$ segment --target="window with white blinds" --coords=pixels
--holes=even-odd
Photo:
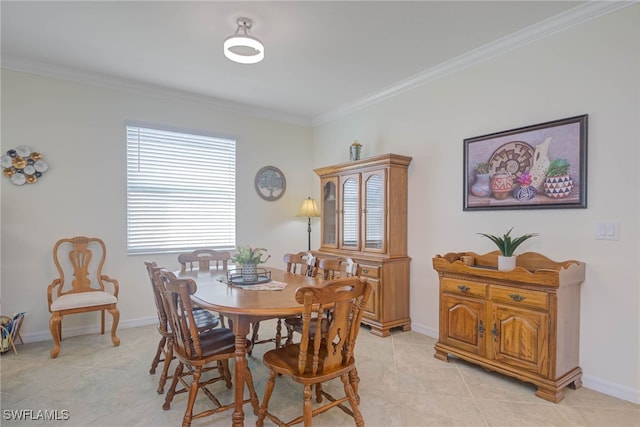
[[[129,254],[139,254],[177,252],[205,247],[215,249],[231,249],[235,247],[235,172],[236,144],[234,140],[133,126],[126,126],[127,148],[127,249]]]

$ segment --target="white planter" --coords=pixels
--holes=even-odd
[[[507,257],[503,256],[498,256],[498,270],[503,271],[510,271],[516,268],[516,256]]]

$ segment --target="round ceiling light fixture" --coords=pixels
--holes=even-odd
[[[252,19],[242,17],[237,19],[237,28],[235,34],[226,38],[224,42],[224,55],[232,61],[244,64],[252,64],[260,62],[264,59],[264,46],[260,40],[254,36],[251,31],[252,25]]]

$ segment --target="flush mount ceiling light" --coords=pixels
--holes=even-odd
[[[224,42],[224,55],[229,59],[237,63],[250,64],[257,63],[264,59],[264,46],[260,40],[253,36],[251,31],[252,25],[252,19],[242,17],[237,19],[237,28],[235,34],[226,38]]]

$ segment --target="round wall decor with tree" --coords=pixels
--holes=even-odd
[[[254,183],[256,191],[261,198],[268,201],[274,201],[279,199],[285,193],[286,187],[286,180],[284,174],[277,167],[271,166],[265,166],[258,171],[255,178]]]

